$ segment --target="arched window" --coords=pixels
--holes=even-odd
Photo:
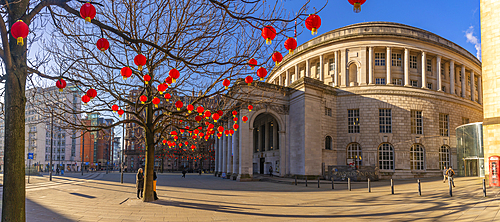
[[[410,152],[410,159],[411,169],[414,170],[423,170],[425,169],[424,164],[424,160],[425,156],[424,153],[424,149],[422,145],[418,144],[415,144],[411,147]]]
[[[383,143],[379,148],[379,168],[382,170],[394,170],[394,149],[392,145],[388,143]]]
[[[332,138],[330,136],[326,136],[325,141],[325,149],[328,150],[332,150]]]
[[[439,152],[439,163],[440,169],[443,169],[445,166],[447,169],[450,165],[450,151],[448,146],[444,145],[440,147]]]
[[[361,166],[362,164],[362,152],[361,147],[359,143],[352,143],[348,145],[347,150],[347,164],[354,164],[357,166]]]

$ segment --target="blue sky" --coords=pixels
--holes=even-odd
[[[346,0],[329,0],[328,4],[324,10],[317,14],[322,18],[322,25],[318,31],[318,35],[348,25],[362,22],[377,21],[384,21],[401,23],[423,29],[432,32],[445,38],[459,45],[475,55],[477,55],[477,51],[476,47],[480,47],[480,4],[479,0],[368,0],[362,5],[360,13],[354,13],[352,5]],[[294,11],[304,3],[304,0],[289,0],[284,3],[287,10]],[[312,0],[308,9],[308,13],[314,13],[314,6],[318,9],[324,5],[325,0]],[[304,30],[297,40],[299,45],[312,38],[308,30]]]

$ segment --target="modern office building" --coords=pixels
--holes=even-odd
[[[80,138],[82,146],[79,148],[84,155],[84,169],[99,170],[106,170],[107,167],[112,167],[112,154],[111,150],[112,146],[113,128],[109,128],[107,127],[113,124],[113,119],[109,119],[100,117],[99,113],[93,113],[88,115],[86,119],[81,121],[87,126],[89,126],[89,129],[95,129],[98,127],[104,127],[98,131],[93,131],[84,133]]]

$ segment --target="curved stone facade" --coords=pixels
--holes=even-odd
[[[232,172],[246,178],[257,173],[269,173],[268,168],[275,169],[273,174],[282,176],[301,175],[327,176],[328,165],[378,166],[382,178],[404,178],[440,176],[444,166],[457,166],[455,128],[465,123],[482,121],[481,64],[473,55],[457,45],[432,33],[402,24],[382,22],[370,22],[347,26],[321,35],[298,47],[293,55],[287,55],[281,64],[273,69],[265,83],[261,83],[251,86],[241,85],[240,89],[247,88],[245,97],[255,99],[255,110],[251,112],[242,108],[239,114],[249,116],[249,123],[242,123],[238,146],[239,156],[234,158],[239,160],[238,173]],[[257,114],[269,114],[269,119],[265,124],[260,117],[258,127],[254,124]],[[279,131],[269,135],[269,127],[279,122]],[[219,150],[229,152],[221,146]]]

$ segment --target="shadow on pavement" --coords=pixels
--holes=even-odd
[[[32,201],[28,199],[26,199],[26,221],[33,222],[60,221],[60,222],[73,221],[63,216]]]

